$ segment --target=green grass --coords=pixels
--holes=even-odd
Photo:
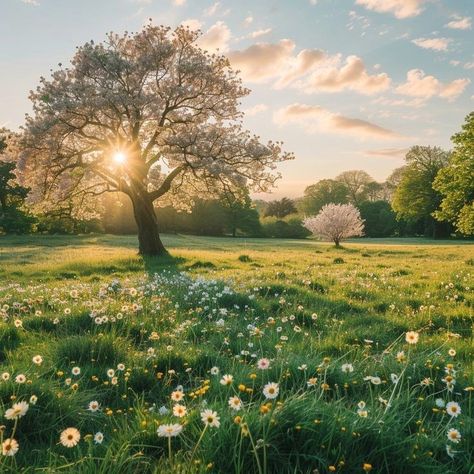
[[[2,441],[13,435],[21,447],[15,456],[0,456],[0,472],[141,473],[175,472],[264,473],[363,472],[364,462],[376,473],[473,473],[474,415],[472,404],[474,380],[473,346],[474,247],[467,242],[436,242],[412,239],[363,239],[346,243],[342,249],[309,240],[242,239],[164,236],[170,258],[142,260],[136,253],[135,237],[98,236],[0,237],[0,373],[9,373],[9,380],[0,381],[0,415],[15,402],[39,398],[18,421],[3,419]],[[173,409],[171,393],[182,385],[187,415],[180,419],[159,408]],[[73,449],[59,445],[60,432],[69,426],[81,430],[81,441]],[[157,436],[158,425],[178,422],[185,427],[180,435],[169,440]],[[206,408],[218,412],[221,427],[205,429],[199,414]],[[435,400],[459,402],[462,413],[452,418]],[[279,396],[274,400],[266,400],[262,390],[268,382],[279,383]],[[244,406],[234,413],[227,404],[230,396],[240,396]],[[459,443],[448,442],[447,433],[450,428],[458,429],[462,437]],[[407,330],[419,333],[419,343],[410,346],[405,340]],[[103,444],[96,444],[88,437],[99,431],[105,435]],[[226,387],[219,382],[224,373],[233,375],[233,383]],[[269,370],[257,369],[257,359],[269,358]],[[88,411],[88,403],[99,401],[100,411]],[[447,388],[446,374],[455,379],[452,391]],[[31,361],[38,353],[44,359],[40,366]],[[342,364],[352,364],[353,372],[342,372]],[[18,373],[26,376],[26,383],[15,382]],[[365,377],[378,377],[381,384],[373,383]],[[71,374],[72,367],[81,367],[78,375]],[[114,379],[107,374],[108,369],[115,369]],[[446,451],[447,444],[454,453],[452,458]],[[400,378],[392,384],[392,373]]]

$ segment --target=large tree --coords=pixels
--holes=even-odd
[[[201,33],[182,27],[174,29],[148,24],[139,33],[119,35],[110,32],[105,42],[97,44],[92,41],[77,49],[70,68],[61,68],[53,73],[50,79],[41,78],[39,87],[30,94],[34,112],[26,121],[23,169],[37,192],[37,201],[52,204],[69,199],[87,198],[111,191],[124,192],[131,200],[138,229],[140,254],[157,255],[165,252],[159,233],[154,206],[157,201],[163,205],[172,202],[189,207],[191,196],[212,196],[245,185],[255,191],[266,191],[278,177],[273,171],[277,162],[292,158],[282,151],[280,142],[264,144],[241,127],[241,114],[238,110],[239,99],[249,93],[225,57],[204,52],[196,43]]]
[[[438,147],[422,146],[413,146],[406,155],[406,166],[403,171],[401,179],[393,197],[392,206],[399,219],[405,219],[412,222],[421,219],[425,220],[425,234],[437,237],[447,232],[435,221],[432,215],[439,207],[441,200],[441,194],[433,188],[433,183],[439,171],[446,166],[449,160],[449,153]]]
[[[297,212],[294,202],[290,198],[284,197],[280,200],[270,201],[267,205],[264,212],[264,217],[274,216],[280,218],[282,218],[286,216]]]
[[[374,182],[373,178],[366,172],[362,170],[350,170],[342,173],[335,178],[338,181],[342,183],[346,186],[350,202],[356,206],[367,199],[369,189],[368,188],[369,184]]]
[[[304,214],[309,215],[317,214],[324,205],[332,203],[343,204],[348,202],[348,189],[344,183],[331,179],[323,179],[312,185],[306,187],[303,198],[301,200],[298,205],[299,208]]]
[[[474,235],[474,112],[471,112],[466,118],[461,131],[452,137],[454,148],[448,166],[440,170],[434,182],[433,186],[435,190],[441,193],[442,199],[439,210],[435,212],[435,217],[441,220],[452,222],[459,232],[470,235]]]

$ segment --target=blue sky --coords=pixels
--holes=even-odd
[[[100,41],[108,31],[136,31],[151,17],[155,23],[175,26],[184,22],[203,31],[202,46],[229,55],[232,65],[241,70],[244,82],[253,92],[243,102],[242,107],[247,113],[245,125],[264,139],[284,140],[286,149],[294,152],[297,159],[279,167],[283,177],[274,193],[275,197],[301,195],[305,186],[348,169],[365,169],[377,180],[384,180],[393,169],[403,164],[404,150],[415,144],[430,144],[449,148],[451,135],[458,129],[474,104],[474,0],[239,0],[94,0],[0,0],[0,124],[14,129],[21,125],[25,113],[31,111],[27,92],[36,86],[41,75],[45,75],[60,62],[67,65],[77,46],[91,39]]]

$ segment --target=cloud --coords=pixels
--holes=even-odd
[[[275,112],[273,119],[276,124],[283,125],[290,123],[296,123],[303,126],[308,133],[317,133],[324,132],[353,135],[360,138],[372,138],[387,139],[400,138],[400,135],[392,131],[367,121],[355,118],[347,117],[330,111],[322,107],[298,103],[294,103]]]
[[[220,6],[220,1],[216,2],[204,11],[204,15],[207,16],[211,16],[215,15]]]
[[[457,29],[464,30],[471,29],[472,24],[471,21],[471,17],[462,17],[458,15],[452,15],[453,20],[446,24],[445,27],[453,29]]]
[[[319,69],[312,74],[304,87],[307,92],[316,92],[320,91],[337,92],[347,89],[356,91],[365,94],[371,94],[385,90],[389,87],[391,81],[389,77],[386,73],[382,73],[370,75],[367,71],[363,61],[359,56],[351,55],[346,58],[344,64],[337,64],[334,66]]]
[[[262,29],[251,32],[247,37],[250,38],[254,39],[265,35],[271,32],[272,30],[272,28],[265,28],[267,29]]]
[[[254,18],[251,15],[247,16],[244,20],[244,22],[243,22],[246,27],[250,26],[254,20]]]
[[[186,2],[186,0],[173,0],[173,4],[176,6],[183,6]]]
[[[254,116],[267,110],[268,106],[264,104],[260,103],[248,108],[243,111],[246,116]]]
[[[207,30],[197,41],[198,45],[202,48],[207,50],[210,52],[215,52],[219,50],[219,52],[226,52],[228,49],[228,44],[230,40],[231,36],[231,32],[227,25],[223,21],[218,21]]]
[[[192,30],[198,30],[202,28],[203,24],[200,20],[194,18],[190,18],[181,22],[181,25],[185,27],[189,27]]]
[[[396,88],[396,92],[406,96],[428,99],[435,96],[446,99],[451,101],[457,98],[464,90],[470,82],[470,80],[466,78],[457,79],[447,83],[443,83],[433,76],[425,74],[423,70],[419,69],[413,69],[407,72],[407,81]]]
[[[409,150],[409,148],[384,148],[380,149],[365,150],[364,155],[373,156],[385,157],[396,158],[403,158]]]
[[[387,106],[391,106],[408,107],[417,108],[421,107],[425,105],[425,100],[422,98],[414,98],[409,100],[405,99],[392,99],[385,97],[378,97],[370,102],[373,104]]]
[[[245,80],[253,82],[263,82],[279,74],[280,69],[286,66],[287,62],[295,47],[295,43],[287,39],[283,39],[276,43],[258,43],[250,46],[243,50],[229,52],[228,57],[233,67],[240,70]]]
[[[264,82],[274,79],[274,88],[281,88],[291,86],[308,93],[317,92],[338,92],[346,89],[353,90],[365,94],[372,94],[387,89],[390,84],[390,79],[386,73],[369,74],[361,58],[357,56],[349,56],[343,62],[341,54],[329,55],[320,49],[304,49],[294,54],[295,44],[292,40],[284,39],[276,43],[256,43],[243,50],[230,52],[228,56],[232,65],[241,71],[244,79],[250,82]]]
[[[40,6],[40,5],[39,1],[35,0],[22,0],[23,3],[34,6]]]
[[[419,15],[423,10],[422,5],[428,0],[356,0],[356,4],[364,7],[367,9],[382,13],[392,13],[397,19],[403,19],[413,17]]]
[[[447,51],[449,44],[452,40],[448,38],[419,38],[412,40],[412,43],[424,49],[431,49],[437,51]]]

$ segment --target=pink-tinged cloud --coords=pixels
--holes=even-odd
[[[422,6],[428,0],[356,0],[356,4],[364,7],[367,9],[375,11],[379,13],[390,13],[399,19],[403,19],[413,17],[419,15],[423,10]]]
[[[386,73],[382,73],[370,75],[367,71],[363,61],[360,57],[353,55],[346,58],[342,66],[338,65],[317,69],[308,79],[307,83],[302,87],[308,92],[337,92],[349,89],[364,94],[370,95],[387,89],[390,85],[391,80]]]
[[[227,25],[223,21],[218,21],[207,30],[197,41],[198,45],[202,48],[212,52],[218,51],[222,53],[228,51],[228,44],[230,40],[231,36],[231,32]]]
[[[409,150],[409,148],[384,148],[380,149],[365,150],[364,155],[371,156],[383,157],[394,158],[403,158]]]
[[[295,47],[295,43],[288,39],[283,39],[276,43],[258,43],[240,51],[231,51],[228,55],[229,60],[234,68],[240,70],[245,80],[252,82],[263,82],[279,74],[279,70],[285,66]]]
[[[282,125],[290,123],[295,123],[300,125],[309,133],[321,133],[328,132],[355,136],[359,138],[368,138],[389,139],[402,138],[399,134],[375,124],[361,119],[348,117],[332,112],[322,107],[297,103],[295,103],[280,109],[274,114],[274,122],[278,125]]]
[[[444,26],[451,29],[466,30],[471,29],[472,26],[471,17],[462,17],[458,15],[454,15],[452,16],[453,20],[449,22]]]
[[[412,43],[424,49],[429,49],[437,51],[447,51],[449,44],[452,40],[448,38],[419,38],[412,40]]]
[[[408,96],[428,99],[436,96],[442,98],[452,101],[462,94],[466,87],[471,81],[466,78],[462,78],[454,80],[448,83],[443,83],[433,76],[425,74],[423,70],[419,69],[413,69],[407,72],[407,81],[396,88],[397,93]]]
[[[254,116],[267,110],[268,106],[264,104],[260,103],[248,108],[243,111],[246,116]]]

